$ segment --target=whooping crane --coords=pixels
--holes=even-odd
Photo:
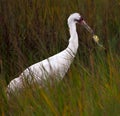
[[[93,31],[87,24],[83,19],[79,13],[74,13],[70,15],[67,21],[68,21],[68,24],[70,35],[69,43],[66,49],[57,54],[50,57],[42,61],[32,65],[23,71],[20,76],[12,80],[9,84],[7,88],[7,92],[15,91],[17,89],[21,89],[23,86],[24,80],[26,80],[31,83],[32,81],[36,83],[41,85],[42,80],[45,80],[50,77],[54,77],[59,80],[60,80],[64,77],[70,66],[77,52],[78,46],[78,35],[76,31],[76,23],[78,23],[83,26],[92,34],[94,34]]]

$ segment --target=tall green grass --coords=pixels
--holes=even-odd
[[[110,116],[119,116],[120,112],[120,14],[119,16],[120,8],[120,0],[96,0],[68,0],[70,1],[62,0],[32,0],[1,0],[0,3],[0,72],[0,113],[2,116],[7,115],[13,116],[14,115],[22,115],[54,116],[52,115],[59,116],[70,116],[68,115],[75,116],[81,115],[88,116],[97,116],[101,115]],[[100,38],[100,42],[105,46],[105,50],[100,48],[92,41],[91,36],[86,30],[81,27],[77,26],[77,30],[79,35],[79,49],[75,59],[70,69],[63,80],[59,82],[56,82],[52,85],[47,84],[45,88],[33,87],[27,88],[18,96],[11,96],[10,100],[6,99],[5,89],[7,85],[10,81],[16,77],[26,68],[31,65],[59,52],[64,49],[65,49],[68,44],[69,37],[69,33],[67,25],[67,19],[70,14],[75,12],[79,12],[84,18],[89,25],[93,28],[95,32]]]

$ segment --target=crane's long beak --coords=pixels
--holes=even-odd
[[[86,28],[92,35],[94,35],[94,31],[92,30],[90,26],[88,26],[88,25],[83,19],[81,22],[82,27],[83,25],[85,29]]]

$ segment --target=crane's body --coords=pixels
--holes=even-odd
[[[70,15],[68,19],[68,23],[70,34],[69,44],[68,45],[66,49],[57,54],[46,59],[31,66],[24,70],[19,77],[12,80],[9,84],[7,88],[8,93],[9,92],[14,91],[17,89],[21,89],[23,87],[23,83],[26,78],[28,82],[32,82],[32,81],[41,85],[42,79],[46,80],[46,79],[50,77],[54,77],[59,80],[60,80],[64,77],[70,66],[77,52],[78,46],[78,35],[76,31],[76,23],[78,22],[82,24],[83,26],[83,24],[87,27],[88,31],[92,32],[91,28],[89,27],[88,26],[78,13],[73,13],[75,14]]]

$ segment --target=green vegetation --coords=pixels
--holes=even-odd
[[[77,116],[81,115],[86,116],[120,116],[120,1],[118,0],[60,0],[0,0],[0,72],[0,116],[19,116],[64,116]],[[105,50],[98,47],[92,40],[91,36],[84,28],[80,28],[80,26],[77,26],[77,30],[79,35],[79,49],[75,59],[70,69],[64,79],[60,82],[56,82],[52,85],[48,84],[45,88],[41,88],[41,89],[36,86],[27,88],[18,96],[11,96],[11,100],[7,100],[5,92],[5,89],[7,85],[12,79],[16,77],[26,68],[31,65],[57,53],[66,48],[69,38],[69,33],[67,25],[67,19],[70,14],[75,12],[79,12],[84,18],[88,24],[92,27],[95,32],[100,38],[101,43],[103,44],[106,49]]]

